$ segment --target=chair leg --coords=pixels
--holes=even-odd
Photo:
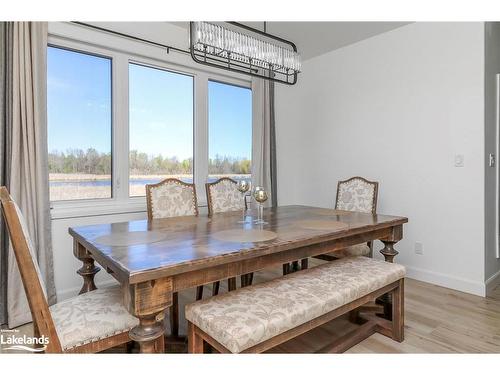
[[[232,277],[227,280],[228,284],[228,291],[231,291],[236,290],[236,277]]]
[[[253,273],[247,273],[249,274],[241,275],[241,286],[242,288],[248,286],[252,285],[253,277]]]
[[[203,284],[202,286],[198,286],[196,289],[196,299],[197,301],[202,299],[203,297]]]
[[[212,296],[218,295],[220,286],[220,282],[218,281],[217,281],[212,284]]]
[[[174,337],[178,336],[179,328],[179,315],[178,298],[178,294],[179,293],[175,292],[172,295],[172,304],[170,307],[170,318],[171,336],[175,336]]]
[[[401,343],[404,339],[404,279],[400,279],[399,285],[392,293],[392,338]]]
[[[188,321],[188,353],[195,354],[203,354],[204,352],[203,347],[204,349],[204,341],[201,336],[199,336],[196,332],[196,330],[194,324]]]
[[[301,262],[301,269],[303,270],[308,269],[308,258],[304,258],[306,259],[302,259]]]
[[[253,278],[254,274],[253,273],[249,273],[248,276],[248,281],[247,285],[250,286],[251,286],[253,282]]]
[[[283,275],[286,275],[290,273],[290,265],[289,263],[285,263],[284,265],[283,263]]]
[[[241,275],[240,278],[240,282],[241,288],[246,287],[248,282],[248,276],[246,273],[245,275]]]

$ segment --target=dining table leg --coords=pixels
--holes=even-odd
[[[83,279],[83,284],[81,290],[79,291],[79,295],[97,289],[94,280],[96,274],[100,271],[100,267],[96,266],[94,260],[90,254],[84,246],[76,240],[74,240],[74,254],[76,258],[80,260],[83,264],[81,268],[77,272]]]
[[[393,228],[391,236],[387,238],[381,239],[382,243],[384,244],[384,248],[379,251],[384,257],[385,261],[388,262],[393,263],[394,259],[399,253],[398,251],[394,249],[394,245],[400,240],[402,239],[402,226],[397,226]],[[390,293],[387,293],[378,298],[376,302],[383,306],[383,313],[382,315],[385,319],[392,320],[392,297]]]
[[[126,307],[130,313],[139,319],[139,324],[130,331],[129,335],[132,340],[138,343],[141,353],[163,353],[165,349],[164,333],[165,335],[164,317],[165,313],[172,304],[173,300],[172,285],[172,281],[169,277],[155,280],[128,285],[123,288],[124,294],[124,302]]]
[[[132,329],[129,334],[130,338],[139,344],[140,352],[143,353],[164,353],[164,333],[163,320],[157,321],[157,314],[153,314],[151,315],[138,317],[139,319],[139,325],[133,328]]]

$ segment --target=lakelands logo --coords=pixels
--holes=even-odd
[[[43,335],[40,337],[36,337],[24,335],[20,336],[15,334],[19,334],[19,330],[0,330],[0,343],[3,351],[19,351],[40,352],[44,352],[49,342],[49,338]]]

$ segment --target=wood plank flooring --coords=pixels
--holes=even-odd
[[[405,342],[399,343],[379,334],[375,334],[349,350],[348,353],[500,353],[500,286],[496,289],[491,297],[483,298],[407,278],[405,285]],[[269,352],[273,353],[313,353],[355,327],[343,316],[329,323],[279,346]],[[186,324],[184,318],[184,305],[194,300],[195,293],[194,288],[181,293],[179,297],[181,321],[180,330],[183,335],[186,331]],[[261,282],[281,275],[281,268],[260,272],[255,275],[256,282]],[[21,327],[20,332],[29,334],[32,330],[31,324]],[[204,296],[211,296],[211,286],[205,286]],[[223,281],[221,285],[221,292],[227,291],[227,282]],[[316,265],[323,262],[318,260],[312,260],[310,265]]]

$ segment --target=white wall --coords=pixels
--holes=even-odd
[[[497,136],[496,132],[497,112],[496,106],[499,99],[496,92],[496,74],[500,72],[500,22],[489,22],[485,24],[485,74],[484,78],[485,82],[485,157],[487,161],[490,153],[496,154],[496,148]],[[496,174],[498,167],[490,167],[489,163],[485,163],[485,278],[488,292],[494,289],[500,282],[500,260],[496,256],[496,227],[498,223],[496,216],[496,201],[495,190],[499,188],[496,185]],[[498,164],[498,155],[496,155],[497,161]]]
[[[484,294],[484,123],[483,119],[484,27],[483,23],[414,23],[306,61],[297,86],[291,87],[277,85],[276,102],[279,198],[280,204],[299,203],[333,208],[337,180],[358,175],[380,182],[378,212],[409,217],[403,239],[397,247],[401,254],[395,260],[406,265],[409,276],[475,294]],[[465,154],[465,168],[454,168],[454,154]],[[424,243],[424,255],[415,255],[413,245],[417,241]]]

